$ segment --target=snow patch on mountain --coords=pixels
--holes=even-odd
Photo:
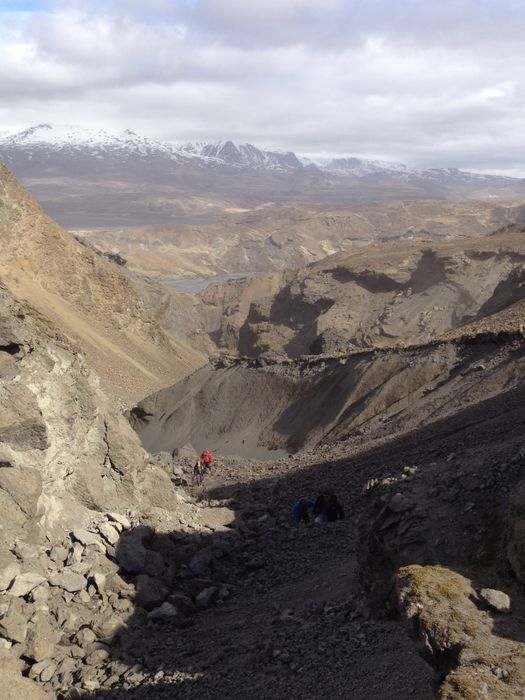
[[[101,159],[125,160],[138,159],[154,166],[156,159],[161,159],[165,163],[182,165],[192,163],[201,167],[223,167],[263,171],[292,172],[314,172],[344,178],[371,179],[385,178],[408,180],[416,178],[434,182],[464,182],[469,180],[486,181],[513,181],[515,178],[483,173],[475,173],[452,168],[411,169],[405,164],[349,157],[316,160],[298,157],[295,153],[260,149],[251,144],[237,144],[233,141],[172,143],[153,140],[141,136],[129,129],[118,133],[72,125],[61,125],[42,123],[15,134],[0,132],[0,156],[9,164],[14,156],[23,156],[29,160],[36,154],[53,154],[73,157],[80,154]]]

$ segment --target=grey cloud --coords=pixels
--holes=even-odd
[[[65,121],[110,128],[132,127],[152,137],[176,140],[230,138],[306,153],[344,153],[395,160],[420,165],[525,170],[522,155],[525,144],[525,64],[521,34],[525,16],[525,3],[505,0],[497,5],[491,0],[404,0],[265,0],[152,0],[146,4],[137,0],[55,2],[53,12],[28,18],[17,15],[7,16],[9,25],[0,28],[4,56],[0,68],[0,128],[23,128],[35,121]]]

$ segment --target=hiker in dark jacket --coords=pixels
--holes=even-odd
[[[314,503],[310,500],[303,496],[301,496],[294,505],[292,513],[292,517],[295,522],[298,523],[302,520],[307,525],[310,521],[308,510],[314,506]]]
[[[324,491],[317,499],[315,503],[313,512],[316,523],[334,522],[338,519],[344,519],[345,515],[342,507],[335,494],[329,491]]]
[[[193,469],[193,481],[194,485],[202,486],[204,478],[204,467],[203,463],[201,459],[197,459]]]

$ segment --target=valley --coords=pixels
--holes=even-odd
[[[525,471],[524,393],[525,365],[525,207],[520,199],[446,201],[394,199],[382,203],[252,202],[246,211],[227,211],[224,199],[217,219],[173,225],[79,227],[73,236],[54,222],[3,165],[0,171],[0,502],[3,514],[0,553],[0,681],[13,699],[287,698],[300,696],[368,699],[517,700],[523,697],[525,658]],[[318,174],[293,156],[231,146],[162,150],[128,133],[133,149],[170,167],[215,168],[217,188],[226,167],[250,184],[270,170],[281,184],[290,169],[320,179],[386,177],[383,166],[343,161]],[[346,517],[334,522],[293,522],[292,509],[299,496],[315,499],[326,491],[336,493]],[[201,487],[193,481],[193,464],[206,446],[215,460]],[[105,169],[122,157],[121,142],[108,139]],[[67,163],[88,167],[91,158],[79,144]],[[415,174],[390,168],[390,182],[413,183]],[[35,153],[34,136],[25,134],[21,145]],[[181,195],[191,217],[202,211]],[[102,186],[85,184],[95,201]],[[129,162],[129,180],[142,170]],[[483,185],[519,187],[504,180]],[[62,140],[54,157],[65,158]],[[22,153],[13,141],[12,159]]]
[[[88,230],[76,230],[75,234],[101,250],[120,254],[127,260],[128,269],[160,280],[181,277],[200,277],[226,274],[280,271],[304,266],[339,252],[356,253],[362,246],[389,241],[465,239],[489,234],[503,226],[525,222],[525,208],[521,202],[452,201],[413,201],[406,200],[355,205],[322,206],[298,205],[285,207],[269,205],[238,212],[223,211],[217,222],[206,225],[181,225],[149,226]]]

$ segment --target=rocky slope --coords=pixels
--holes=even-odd
[[[2,509],[0,556],[0,682],[8,694],[2,697],[37,699],[97,688],[110,677],[117,683],[130,667],[110,661],[111,651],[125,629],[144,625],[147,612],[159,607],[177,588],[178,572],[174,564],[188,561],[199,547],[192,535],[218,535],[234,517],[227,508],[197,506],[189,496],[174,486],[162,464],[150,462],[124,417],[116,412],[110,400],[99,390],[99,381],[67,338],[26,302],[18,303],[4,286],[0,284],[0,394],[2,405],[0,424],[0,505]],[[175,554],[164,540],[177,530],[180,545]],[[50,692],[41,691],[31,680]]]
[[[173,387],[151,396],[134,408],[131,418],[154,457],[147,454],[111,399],[102,392],[90,365],[101,361],[104,389],[112,386],[97,334],[105,329],[124,354],[140,365],[132,343],[174,351],[160,324],[187,323],[201,302],[186,296],[180,318],[174,318],[174,301],[142,280],[142,291],[107,261],[54,226],[8,175],[3,172],[2,233],[6,253],[0,262],[0,444],[0,684],[6,697],[31,699],[217,697],[247,698],[322,696],[388,700],[409,697],[430,700],[437,686],[441,700],[515,700],[523,696],[525,581],[524,496],[524,315],[522,255],[517,231],[466,246],[434,249],[430,266],[418,247],[356,260],[323,270],[327,283],[352,284],[377,297],[400,291],[406,313],[397,335],[378,334],[382,347],[301,359],[219,358]],[[294,526],[289,514],[298,495],[313,497],[328,487],[337,492],[348,517],[327,526]],[[412,322],[425,291],[447,297],[449,306],[428,329]],[[195,450],[205,446],[222,451],[202,488],[190,483]],[[462,304],[461,326],[454,322],[452,304]],[[412,647],[395,615],[403,620],[417,644]],[[143,369],[156,370],[149,349]],[[126,364],[119,368],[124,378],[134,376]],[[126,395],[147,384],[142,377]],[[159,309],[154,323],[148,308]],[[260,462],[249,455],[272,456]]]
[[[351,542],[358,551],[360,581],[375,615],[401,615],[423,658],[435,669],[440,700],[480,699],[515,700],[523,696],[525,647],[523,643],[525,550],[523,532],[524,455],[523,408],[524,374],[522,304],[518,303],[483,321],[485,332],[470,326],[463,337],[407,348],[385,349],[343,357],[288,361],[220,360],[177,386],[146,399],[132,413],[132,421],[146,445],[172,448],[187,442],[246,455],[235,463],[225,458],[205,488],[211,496],[236,498],[261,518],[280,516],[282,524],[297,494],[314,495],[324,488],[333,488],[352,516],[357,532],[335,524],[334,541],[320,535],[333,565],[325,564],[326,579],[309,563],[312,550],[316,561],[324,561],[314,533],[291,532],[287,563],[293,560],[294,576],[304,580],[304,594],[285,596],[288,611],[275,622],[277,631],[287,618],[324,627],[330,624],[310,619],[311,609],[301,596],[315,595],[315,581],[323,591],[337,579],[333,548]],[[258,655],[248,661],[260,685],[285,698],[301,682],[292,674],[305,657],[294,653],[298,647],[313,665],[305,677],[312,682],[316,659],[296,630],[289,645],[285,633],[270,647],[273,659],[281,659],[278,676],[272,677]],[[261,591],[281,591],[289,569],[272,547],[263,523],[254,535],[262,559],[255,570]],[[186,697],[198,697],[225,676],[238,688],[241,670],[221,657],[199,681],[185,684]],[[263,447],[303,451],[260,464],[248,458]],[[328,683],[337,698],[358,690],[339,670]],[[396,697],[433,695],[411,660],[417,690],[395,689]],[[389,635],[374,625],[362,631],[369,652],[375,654],[374,634]],[[332,603],[341,635],[350,630],[341,604]],[[363,609],[347,601],[346,616],[360,615]],[[217,623],[218,635],[243,643]],[[383,685],[375,691],[378,697],[392,697]],[[361,697],[369,697],[369,670]],[[354,648],[356,663],[367,665]],[[400,683],[410,679],[401,670]],[[267,632],[262,616],[259,629]],[[251,482],[241,483],[251,471]],[[337,540],[337,529],[346,534]],[[205,662],[197,652],[198,665]]]
[[[0,288],[0,394],[3,408],[0,423],[0,503],[2,510],[2,542],[0,548],[0,630],[2,687],[10,686],[13,697],[40,697],[45,695],[11,674],[19,665],[32,679],[39,679],[50,688],[71,687],[79,676],[87,683],[91,667],[108,658],[103,646],[91,646],[99,638],[105,638],[125,624],[127,605],[116,604],[122,591],[134,591],[120,576],[114,546],[122,533],[134,523],[162,525],[170,529],[184,512],[196,523],[205,523],[196,508],[179,496],[164,471],[149,462],[125,420],[113,409],[84,360],[64,336],[26,302],[19,304],[2,284]],[[85,662],[91,652],[98,660]],[[82,676],[82,669],[87,662],[87,675]]]
[[[356,570],[349,570],[355,546],[350,519],[342,528],[299,532],[289,527],[289,500],[300,486],[292,481],[277,499],[258,498],[256,480],[267,477],[268,465],[253,463],[238,476],[243,463],[224,463],[223,474],[209,484],[209,495],[196,492],[200,502],[182,489],[192,458],[174,461],[165,454],[152,461],[141,449],[127,424],[100,391],[82,356],[29,305],[20,305],[2,285],[0,289],[0,393],[4,409],[0,423],[0,501],[3,511],[0,555],[0,680],[9,697],[35,699],[92,697],[202,697],[227,693],[232,697],[286,697],[296,688],[329,687],[335,696],[367,687],[363,697],[394,700],[389,679],[396,677],[396,688],[430,699],[430,673],[416,657],[397,624],[370,620],[359,596]],[[303,594],[296,584],[298,556],[304,567],[306,550],[312,555]],[[329,553],[343,536],[346,544],[335,561]],[[330,650],[330,675],[321,659]],[[269,556],[260,560],[263,542]]]
[[[253,357],[278,355],[293,358],[306,354],[345,352],[356,348],[379,347],[428,341],[454,329],[459,333],[462,326],[490,315],[514,303],[523,296],[522,279],[524,272],[525,254],[523,230],[518,226],[481,239],[436,242],[408,241],[374,245],[351,253],[340,253],[304,268],[251,279],[210,286],[198,296],[202,302],[200,335],[207,333],[220,350]]]
[[[446,341],[400,349],[385,349],[334,357],[310,358],[285,362],[219,358],[173,387],[162,390],[141,401],[131,412],[132,422],[148,450],[160,449],[168,451],[189,443],[197,449],[206,444],[223,453],[257,456],[273,450],[295,451],[315,447],[349,437],[374,439],[423,426],[432,421],[452,415],[468,405],[498,394],[503,386],[508,389],[521,385],[524,378],[521,358],[523,339],[521,331],[480,333]]]
[[[361,246],[386,240],[460,238],[470,238],[487,234],[502,226],[525,221],[525,210],[522,203],[475,201],[442,201],[404,201],[332,206],[265,206],[245,211],[210,211],[210,222],[187,224],[85,230],[76,232],[99,249],[119,253],[126,259],[131,270],[161,279],[171,279],[189,276],[204,277],[225,273],[248,272],[268,272],[301,267],[341,251],[354,252]]]
[[[0,264],[0,277],[17,298],[25,300],[79,344],[111,393],[128,402],[154,387],[160,387],[189,373],[202,362],[201,356],[166,334],[147,310],[136,287],[118,267],[81,244],[51,220],[4,166],[0,166],[0,238],[2,249]]]

